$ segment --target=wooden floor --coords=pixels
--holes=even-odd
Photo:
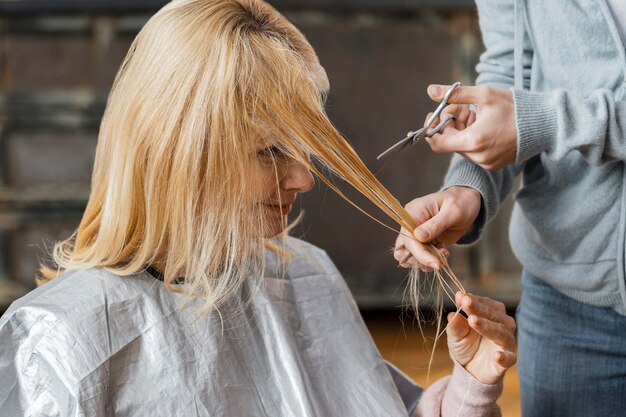
[[[435,350],[434,361],[428,378],[428,365],[430,357],[429,349],[431,348],[435,331],[431,328],[426,329],[425,333],[428,339],[426,344],[416,325],[414,327],[412,319],[406,319],[403,326],[399,313],[370,313],[364,314],[365,321],[383,357],[393,363],[410,376],[423,387],[427,387],[442,377],[450,373],[452,369],[452,364],[447,351],[445,336],[440,339]],[[504,417],[520,417],[519,384],[516,366],[515,367],[507,372],[504,383],[504,392],[498,403],[501,408]]]

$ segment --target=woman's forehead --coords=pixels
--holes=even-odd
[[[288,147],[293,147],[289,145],[295,144],[295,140],[289,140],[285,135],[280,133],[268,126],[264,126],[256,129],[252,136],[252,142],[256,148],[261,149],[273,146]]]
[[[272,136],[273,135],[263,134],[258,133],[253,136],[253,140],[252,142],[254,145],[255,149],[260,150],[269,147],[274,146],[278,143],[277,142]]]

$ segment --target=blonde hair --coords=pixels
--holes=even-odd
[[[324,99],[329,86],[327,77],[312,48],[301,33],[272,7],[260,0],[174,0],[153,16],[135,39],[116,77],[101,125],[88,205],[75,235],[56,245],[53,254],[57,270],[42,268],[41,282],[53,279],[61,270],[100,267],[119,275],[132,275],[157,262],[162,265],[165,285],[171,290],[179,290],[173,284],[180,275],[185,277],[189,293],[201,298],[207,310],[217,307],[240,288],[252,264],[262,263],[262,250],[266,242],[249,223],[255,214],[245,199],[255,185],[251,180],[260,136],[270,139],[285,155],[305,165],[343,197],[341,191],[320,172],[315,160],[358,190],[401,226],[413,231],[415,224],[403,207],[375,177],[328,119],[324,109]],[[410,293],[416,297],[417,271],[412,271]],[[451,276],[445,259],[431,246]]]

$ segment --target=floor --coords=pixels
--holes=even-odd
[[[426,387],[451,372],[452,364],[447,351],[445,336],[440,339],[436,347],[433,363],[428,376],[428,366],[430,358],[429,350],[432,346],[435,332],[433,328],[425,328],[426,344],[418,328],[410,318],[405,318],[403,326],[400,312],[371,312],[363,315],[366,323],[383,357],[393,363],[410,376],[419,384]],[[498,403],[501,408],[504,417],[520,417],[519,384],[516,366],[508,371],[504,381],[504,391]]]

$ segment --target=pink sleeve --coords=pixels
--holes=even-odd
[[[502,382],[492,385],[481,383],[468,373],[462,366],[455,362],[454,369],[452,375],[442,378],[425,390],[418,404],[415,415],[417,417],[452,417],[456,416],[471,417],[501,417],[501,411],[496,402],[502,392],[503,387]]]

